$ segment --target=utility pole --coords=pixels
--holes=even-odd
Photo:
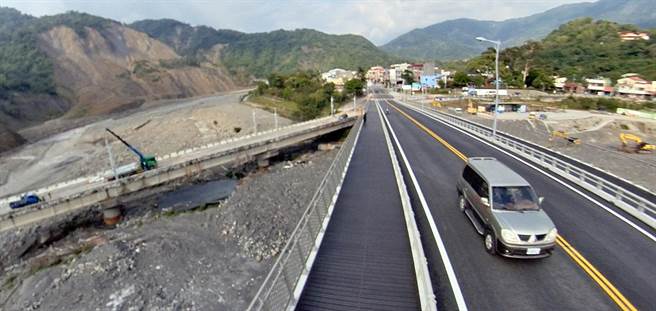
[[[355,113],[356,107],[356,97],[354,94],[353,103],[353,110]]]
[[[253,128],[253,132],[256,133],[257,133],[257,126],[256,119],[255,110],[253,110],[252,113]]]
[[[334,107],[334,99],[332,95],[330,99],[331,109],[331,116],[334,116],[335,112]]]
[[[113,155],[111,151],[111,148],[106,137],[105,136],[104,140],[109,157],[110,163],[111,168],[114,176],[114,180],[118,180],[118,176],[114,160]]]
[[[278,119],[277,108],[274,108],[274,124],[276,131],[278,128]]]

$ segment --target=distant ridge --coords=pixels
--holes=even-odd
[[[381,47],[385,52],[402,57],[432,60],[451,60],[468,58],[479,54],[489,46],[473,40],[477,36],[484,36],[491,39],[502,40],[505,46],[512,46],[519,45],[528,40],[540,40],[560,25],[572,20],[582,17],[589,17],[617,22],[623,24],[634,24],[643,28],[656,28],[656,0],[602,0],[594,3],[587,2],[583,3],[563,5],[544,12],[526,17],[511,19],[499,22],[468,19],[456,19],[439,23],[420,29],[413,30],[394,39]]]

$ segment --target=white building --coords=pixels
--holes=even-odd
[[[402,74],[405,70],[408,70],[411,66],[411,64],[407,63],[403,63],[399,64],[393,64],[391,65],[389,71],[388,69],[389,75],[389,81],[391,85],[395,85],[403,83]]]
[[[612,84],[611,80],[603,77],[599,77],[594,79],[586,79],[587,86],[586,88],[588,93],[600,95],[608,95],[612,94],[613,90]]]
[[[337,90],[340,91],[343,89],[345,83],[349,80],[353,79],[356,75],[356,71],[350,71],[338,68],[330,70],[327,72],[321,74],[322,79],[328,83],[332,83],[335,84]]]
[[[644,32],[620,32],[619,35],[621,40],[624,41],[630,41],[643,40],[647,41],[651,39],[648,33]]]
[[[553,76],[554,83],[554,87],[559,90],[563,90],[568,79],[565,77]]]

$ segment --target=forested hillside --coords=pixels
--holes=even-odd
[[[264,77],[274,72],[285,73],[290,73],[300,70],[311,70],[326,71],[333,68],[341,68],[354,70],[360,67],[366,68],[376,65],[388,65],[396,59],[389,56],[363,37],[354,35],[331,35],[308,29],[301,29],[292,31],[279,30],[267,33],[258,33],[246,35],[239,40],[227,46],[222,52],[222,59],[226,66],[234,70],[244,69],[255,76]]]
[[[222,64],[234,74],[247,75],[263,78],[274,72],[288,74],[301,70],[314,70],[325,71],[333,68],[356,69],[360,66],[387,65],[399,59],[389,56],[363,37],[355,35],[332,35],[309,29],[300,29],[291,31],[281,30],[263,33],[246,34],[230,30],[216,30],[210,27],[200,26],[195,27],[169,19],[161,20],[146,20],[133,23],[130,26],[151,36],[175,48],[177,52],[188,58]]]
[[[589,17],[602,20],[607,20],[624,24],[633,24],[645,28],[656,28],[656,0],[601,0],[594,2],[586,2],[563,5],[544,12],[525,17],[509,19],[504,21],[485,21],[470,19],[458,19],[441,22],[423,28],[415,29],[398,37],[381,47],[385,51],[398,56],[432,60],[443,60],[464,59],[478,55],[487,48],[490,44],[477,42],[474,37],[482,36],[495,40],[501,40],[505,47],[521,45],[528,40],[540,40],[560,25],[572,20],[584,17]],[[478,9],[485,10],[487,6],[496,6],[495,2],[491,1]]]
[[[217,30],[206,26],[199,26],[193,27],[190,25],[171,19],[161,19],[157,20],[144,20],[135,22],[129,25],[133,29],[143,32],[175,49],[178,54],[186,56],[194,56],[200,51],[205,50],[209,50],[217,44],[231,44],[239,39],[246,34],[232,30],[225,30],[221,29]]]
[[[651,31],[651,40],[621,41],[618,32],[623,31],[640,31],[636,26],[619,24],[606,21],[595,21],[589,18],[583,18],[564,24],[541,41],[537,42],[529,42],[521,46],[505,49],[500,53],[501,68],[500,72],[504,82],[512,86],[532,86],[538,88],[543,88],[551,83],[551,75],[557,75],[580,81],[584,78],[592,78],[602,76],[615,80],[625,73],[638,73],[651,80],[656,80],[656,31]],[[494,71],[494,50],[490,49],[467,63],[467,70],[472,73]]]

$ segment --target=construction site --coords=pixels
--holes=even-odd
[[[540,145],[569,156],[580,161],[590,164],[652,191],[656,191],[656,186],[653,182],[653,177],[656,173],[656,119],[641,118],[602,111],[573,110],[541,105],[537,107],[521,103],[507,103],[501,102],[502,111],[497,116],[497,130]],[[494,123],[493,102],[489,101],[481,102],[469,99],[457,99],[450,101],[438,101],[433,98],[415,98],[412,102],[429,107],[491,127]]]
[[[0,197],[11,195],[106,170],[111,168],[109,156],[105,143],[107,141],[117,167],[133,162],[136,156],[117,139],[105,130],[110,129],[118,134],[137,148],[154,156],[162,155],[212,142],[215,142],[273,128],[290,124],[290,120],[276,117],[271,113],[241,104],[240,99],[245,96],[246,91],[242,91],[182,101],[175,103],[155,103],[145,106],[139,110],[115,115],[38,140],[12,151],[0,155]],[[48,123],[39,128],[33,128],[25,130],[33,137],[41,137],[38,132],[51,131]]]

